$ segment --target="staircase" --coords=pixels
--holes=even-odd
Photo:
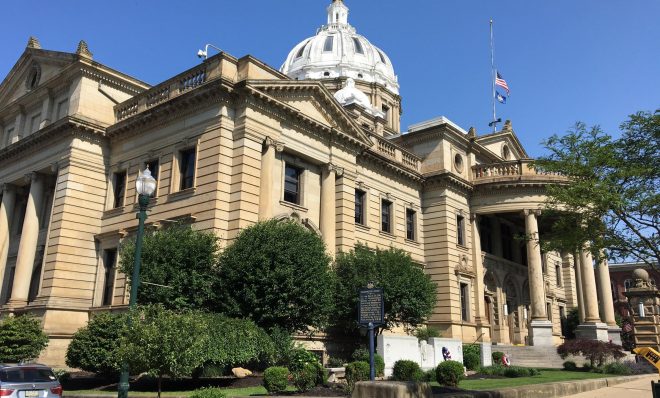
[[[574,357],[570,356],[563,360],[557,353],[555,346],[521,346],[499,345],[492,345],[492,352],[499,351],[505,353],[511,361],[511,365],[516,366],[543,368],[561,368],[564,361],[574,361],[579,366],[588,361],[581,357]]]

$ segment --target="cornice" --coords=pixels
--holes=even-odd
[[[371,149],[365,149],[357,159],[360,160],[371,161],[382,166],[397,175],[405,177],[414,182],[421,184],[425,181],[422,175],[406,168],[394,162],[389,158]]]
[[[447,188],[454,189],[462,193],[468,194],[472,192],[474,188],[472,184],[468,181],[456,176],[450,172],[446,171],[423,175],[425,176],[424,189],[441,188]]]

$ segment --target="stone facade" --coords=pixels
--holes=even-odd
[[[357,242],[384,249],[393,246],[406,250],[437,284],[437,303],[428,324],[440,329],[445,337],[459,340],[544,345],[561,342],[561,319],[571,307],[584,303],[584,324],[601,327],[594,274],[589,256],[569,253],[541,253],[538,243],[546,225],[541,211],[546,185],[566,182],[562,176],[537,173],[508,121],[497,133],[478,135],[474,129],[467,131],[443,117],[416,124],[401,135],[398,109],[385,118],[352,104],[341,105],[333,96],[347,78],[334,76],[324,80],[294,80],[249,55],[238,59],[223,52],[153,87],[92,60],[92,54],[82,41],[75,54],[41,49],[33,38],[0,87],[0,239],[1,315],[30,313],[40,317],[51,342],[41,361],[61,366],[69,337],[97,311],[123,309],[129,300],[125,276],[117,271],[117,247],[137,229],[135,177],[148,165],[159,184],[149,206],[148,228],[162,228],[173,222],[189,222],[197,229],[215,232],[226,246],[241,229],[266,218],[294,219],[323,237],[330,253],[351,250]],[[372,104],[399,103],[400,97],[381,84],[356,82],[356,87],[366,91]],[[322,349],[326,343],[320,339],[309,346]]]

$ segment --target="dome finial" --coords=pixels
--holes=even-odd
[[[333,24],[348,25],[348,7],[344,4],[342,0],[333,0],[327,10],[328,12],[328,19],[327,21],[328,25]]]

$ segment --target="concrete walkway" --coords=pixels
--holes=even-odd
[[[619,398],[623,397],[630,398],[652,398],[651,381],[658,381],[658,375],[649,375],[649,376],[632,381],[608,387],[582,393],[572,395],[573,398]]]

